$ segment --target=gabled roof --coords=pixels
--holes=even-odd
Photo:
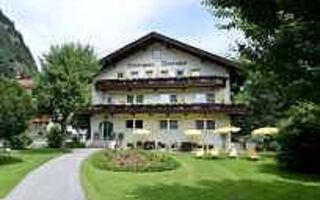
[[[164,43],[166,46],[175,48],[205,60],[211,61],[227,68],[233,71],[237,69],[235,63],[227,59],[222,57],[192,46],[181,42],[163,35],[156,32],[152,32],[139,39],[123,47],[116,51],[101,59],[101,62],[104,68],[110,65],[112,65],[140,50],[155,42]]]

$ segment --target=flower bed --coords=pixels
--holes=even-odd
[[[169,170],[173,170],[179,167],[179,163],[173,158],[162,153],[141,151],[134,150],[126,151],[113,151],[108,150],[97,153],[92,157],[94,166],[102,170],[120,171],[143,172],[157,172]]]

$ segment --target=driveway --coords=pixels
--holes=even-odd
[[[81,186],[80,174],[81,162],[88,156],[92,153],[96,151],[96,149],[75,149],[72,153],[66,154],[50,161],[34,171],[27,175],[23,181],[4,199],[7,200],[85,200],[85,196]]]

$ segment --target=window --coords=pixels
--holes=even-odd
[[[160,129],[163,130],[177,130],[179,128],[178,123],[178,121],[176,120],[160,120]]]
[[[132,71],[131,74],[132,78],[138,78],[139,74],[139,72],[137,71]]]
[[[209,103],[215,103],[215,94],[213,93],[208,93],[206,96],[206,102]]]
[[[120,72],[117,74],[117,76],[119,79],[124,78],[124,73]]]
[[[153,70],[147,70],[146,73],[147,77],[152,77],[153,75]]]
[[[144,100],[144,96],[142,95],[136,95],[136,103],[138,104],[142,104]]]
[[[142,95],[136,95],[131,94],[127,95],[127,104],[143,104],[144,100],[144,96]]]
[[[199,130],[204,130],[205,126],[204,128],[204,120],[196,120],[196,129]]]
[[[215,121],[213,120],[207,120],[207,124],[206,129],[210,130],[214,130],[215,128]]]
[[[167,76],[169,73],[169,71],[167,70],[161,70],[161,75],[163,76]]]
[[[184,74],[184,70],[179,69],[179,70],[176,71],[176,76],[178,77],[182,77]]]
[[[196,129],[201,130],[214,130],[215,128],[215,121],[213,120],[196,120]]]
[[[200,69],[198,68],[194,68],[196,69],[192,69],[191,72],[191,76],[200,76]]]
[[[172,130],[177,130],[178,128],[178,121],[176,120],[170,120],[169,123],[169,129]]]
[[[132,94],[126,96],[128,97],[126,99],[128,100],[126,100],[128,104],[133,104],[134,102],[134,95],[130,95]]]
[[[173,94],[171,95],[170,96],[170,103],[177,103],[177,95]]]
[[[127,120],[126,123],[126,128],[131,129],[135,129],[133,128],[139,129],[143,129],[143,120]]]
[[[143,129],[143,121],[141,120],[136,120],[135,123],[135,128],[138,129]]]
[[[112,103],[112,97],[109,96],[107,99],[107,103],[110,104]]]
[[[127,120],[126,123],[126,128],[133,129],[134,127],[134,121],[132,120]]]
[[[160,123],[160,129],[163,130],[167,130],[168,126],[168,121],[166,120],[161,120]]]

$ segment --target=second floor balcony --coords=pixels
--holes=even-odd
[[[185,77],[161,78],[139,79],[118,79],[102,80],[98,80],[95,85],[97,90],[101,91],[122,90],[145,89],[175,89],[179,88],[198,87],[207,87],[212,88],[221,87],[225,87],[228,79],[227,77],[215,76],[203,76],[199,77]]]
[[[185,114],[192,113],[222,113],[238,115],[245,114],[246,112],[246,108],[244,105],[224,104],[209,103],[205,104],[204,102],[200,104],[171,104],[149,105],[96,105],[91,107],[85,111],[88,114],[99,113],[122,114],[168,114],[187,113]]]

